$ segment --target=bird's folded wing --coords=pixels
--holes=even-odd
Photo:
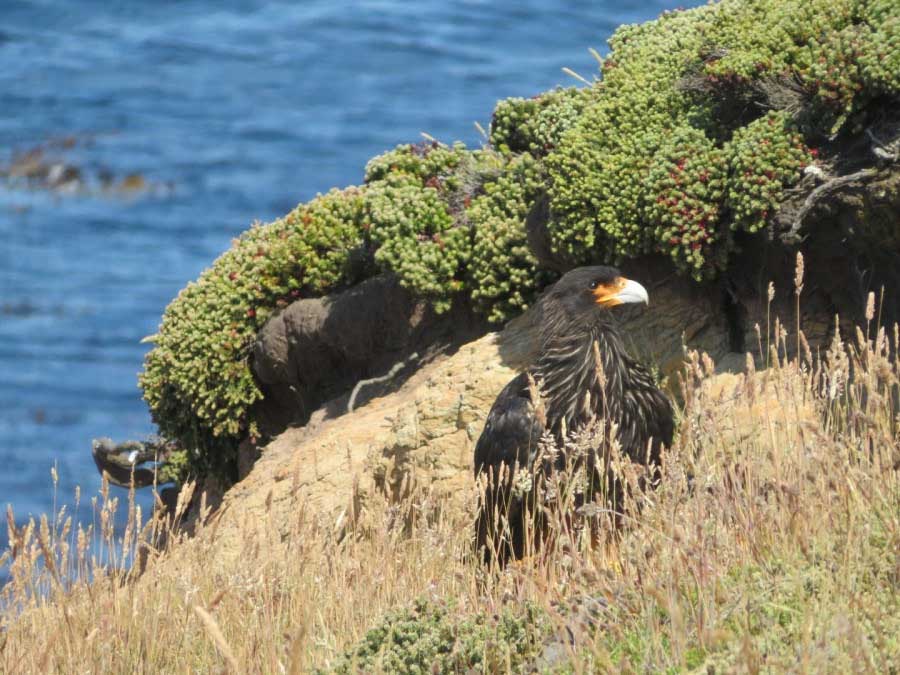
[[[537,451],[539,441],[544,430],[543,425],[536,415],[531,400],[526,376],[523,374],[513,379],[499,394],[488,415],[484,429],[475,448],[475,470],[476,476],[491,467],[495,473],[502,465],[523,467],[531,464]]]

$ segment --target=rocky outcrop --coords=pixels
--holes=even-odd
[[[392,277],[384,275],[367,280],[339,294],[294,302],[265,325],[254,345],[251,367],[266,397],[253,412],[256,418],[263,421],[263,433],[272,437],[292,425],[304,425],[317,408],[326,406],[320,414],[331,418],[345,411],[345,403],[335,403],[361,380],[380,377],[397,364],[404,366],[392,378],[359,390],[356,404],[397,389],[416,369],[487,333],[489,326],[466,307],[457,305],[448,314],[436,315],[426,301],[417,300]],[[677,275],[666,262],[653,257],[628,263],[622,271],[643,283],[650,291],[652,310],[620,308],[620,317],[629,346],[635,354],[669,374],[680,366],[684,345],[711,353],[717,359],[730,351],[729,318],[722,310],[722,297],[717,286],[703,287]],[[537,327],[541,320],[541,303],[512,322],[501,335],[494,358],[510,369],[520,369],[529,363],[537,349]]]
[[[778,291],[769,312],[785,319],[794,317],[794,258],[799,250],[805,257],[805,280],[801,306],[803,325],[811,344],[819,345],[830,339],[834,315],[840,315],[843,328],[849,329],[865,321],[864,312],[868,293],[874,292],[879,299],[881,321],[888,326],[900,319],[900,190],[900,124],[894,112],[875,130],[854,143],[836,143],[832,162],[807,173],[780,207],[768,239],[742,239],[740,253],[734,256],[727,275],[740,312],[744,343],[749,349],[756,341],[754,326],[756,322],[764,323],[768,304],[767,287],[771,280]]]
[[[270,320],[259,334],[253,346],[251,367],[264,396],[253,412],[263,434],[270,438],[292,425],[305,424],[313,412],[346,393],[360,381],[383,375],[398,363],[402,366],[382,386],[375,383],[357,392],[356,404],[396,388],[420,366],[486,332],[486,325],[463,307],[457,307],[447,314],[437,316],[427,302],[417,299],[391,275],[379,275],[341,292],[319,298],[302,299],[293,303]],[[325,415],[334,416],[342,411],[327,405]]]
[[[356,409],[348,413],[349,393],[345,392],[306,415],[301,407],[294,408],[304,424],[286,429],[259,452],[259,458],[246,477],[225,494],[219,514],[218,536],[241,538],[241,527],[251,527],[263,511],[270,513],[265,522],[287,527],[292,511],[300,507],[334,515],[336,521],[378,493],[395,499],[414,484],[470,500],[472,452],[489,409],[502,387],[534,358],[542,309],[540,303],[498,333],[489,333],[463,344],[446,343],[443,349],[421,358],[395,381],[378,385],[374,396],[369,392]],[[358,319],[349,325],[334,317],[334,333],[325,328],[329,314],[311,301],[297,303],[263,331],[257,344],[254,363],[269,387],[296,391],[312,382],[306,376],[334,354],[364,354],[376,344],[395,346],[383,365],[406,356],[430,332],[438,331],[438,323],[426,321],[415,325],[408,320],[416,314],[401,290],[384,280],[376,282],[380,294],[367,299],[359,295],[332,300],[336,312]],[[669,374],[682,366],[684,343],[706,351],[716,360],[729,361],[729,330],[725,315],[719,309],[719,299],[678,276],[662,273],[649,261],[630,266],[628,272],[649,287],[652,306],[619,313],[622,329],[634,353]],[[384,325],[384,315],[390,310],[406,329],[382,328],[363,345],[359,325]],[[310,339],[329,334],[342,339],[327,345]],[[367,311],[378,317],[379,324],[361,323]],[[417,337],[415,331],[428,323],[430,328]]]
[[[249,474],[225,494],[220,507],[211,517],[215,524],[203,536],[214,536],[220,556],[237,555],[243,543],[258,527],[267,530],[267,536],[286,535],[299,511],[323,517],[338,529],[365,510],[368,500],[382,495],[395,500],[414,487],[426,488],[471,507],[475,500],[472,460],[473,449],[489,409],[500,390],[530,358],[532,315],[527,315],[501,333],[491,333],[444,353],[412,374],[397,390],[374,398],[349,413],[335,414],[346,409],[347,395],[335,399],[312,414],[304,426],[286,430],[265,447]],[[778,424],[779,393],[761,384],[752,409],[738,409],[734,402],[736,388],[744,386],[744,376],[724,373],[705,383],[717,404],[729,409],[717,418],[730,420],[727,433],[743,437],[762,432],[763,424]],[[625,330],[637,343],[672,332],[655,312],[646,312],[623,320]],[[696,324],[693,329],[696,338],[716,345],[717,326]]]
[[[330,411],[345,409],[348,397],[342,396],[315,412],[304,427],[288,429],[265,447],[250,475],[228,492],[222,511],[237,503],[244,512],[253,503],[263,506],[271,490],[274,509],[300,491],[306,504],[318,510],[331,511],[347,505],[354,482],[363,496],[375,492],[398,493],[406,475],[452,493],[468,475],[472,449],[487,411],[497,393],[515,373],[499,356],[501,336],[490,334],[462,346],[413,374],[397,391],[371,400],[350,413],[337,416]]]
[[[393,368],[392,377],[357,389],[356,404],[393,392],[423,367],[487,333],[488,326],[466,307],[458,303],[449,314],[436,315],[426,301],[418,300],[389,275],[381,275],[333,295],[294,302],[268,322],[255,341],[251,366],[265,398],[252,411],[265,437],[273,438],[291,426],[305,425],[313,415],[329,420],[346,412],[347,394],[361,381],[383,376]],[[773,336],[776,319],[793,328],[797,319],[794,286],[796,249],[774,242],[747,251],[727,278],[701,284],[677,273],[673,265],[659,256],[648,256],[623,263],[622,272],[647,286],[651,300],[650,308],[619,307],[624,336],[632,353],[667,376],[681,368],[685,347],[706,352],[717,362],[743,364],[743,354],[766,344],[766,329]],[[865,304],[865,292],[872,280],[856,278],[853,265],[840,265],[832,256],[849,247],[834,236],[830,249],[817,245],[808,249],[800,307],[802,327],[813,350],[830,342],[836,312],[850,325],[858,322]],[[512,372],[527,366],[536,352],[541,302],[510,323],[497,340],[494,358]],[[246,475],[258,450],[245,443],[242,447],[240,477]],[[896,193],[881,189],[882,201],[893,203]],[[768,298],[769,282],[774,282],[774,300]]]

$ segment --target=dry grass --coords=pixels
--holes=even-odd
[[[124,541],[115,541],[110,523],[113,500],[103,493],[97,501],[96,532],[74,531],[64,516],[16,530],[4,559],[13,579],[3,591],[0,619],[0,671],[7,673],[88,672],[238,672],[295,673],[334,668],[392,671],[404,657],[428,671],[436,652],[462,671],[474,663],[474,672],[520,671],[531,666],[568,672],[896,672],[900,658],[900,494],[897,407],[900,367],[888,354],[897,353],[898,334],[859,335],[816,359],[777,324],[766,355],[772,367],[759,373],[710,381],[711,363],[695,355],[687,368],[679,438],[667,457],[661,486],[632,506],[620,536],[603,536],[592,545],[567,518],[556,519],[561,534],[539,553],[502,571],[484,569],[470,552],[474,513],[419,489],[399,504],[367,504],[336,528],[333,520],[305,511],[298,499],[290,537],[247,540],[239,557],[222,557],[216,549],[215,519],[188,544],[172,533],[163,551],[153,546],[165,524],[133,509]],[[146,572],[140,576],[125,563],[137,550],[147,550]],[[386,613],[411,607],[417,599],[421,608],[388,623],[379,623]],[[106,565],[86,545],[92,535],[104,540]],[[342,655],[379,624],[353,660]],[[800,363],[785,359],[788,344],[806,354]],[[385,636],[396,643],[375,652]]]

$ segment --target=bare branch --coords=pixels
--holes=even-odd
[[[410,362],[418,358],[418,353],[414,352],[406,359],[398,362],[394,364],[387,374],[377,377],[361,380],[354,387],[347,405],[347,413],[353,412],[355,406],[355,402],[361,388],[367,385],[383,382],[391,379]]]

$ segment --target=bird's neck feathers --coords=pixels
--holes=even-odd
[[[549,322],[543,335],[540,354],[532,370],[549,410],[548,425],[555,433],[569,431],[600,414],[610,419],[619,418],[623,391],[628,377],[628,356],[617,330],[608,320],[598,320],[584,325],[564,325],[560,322]]]

